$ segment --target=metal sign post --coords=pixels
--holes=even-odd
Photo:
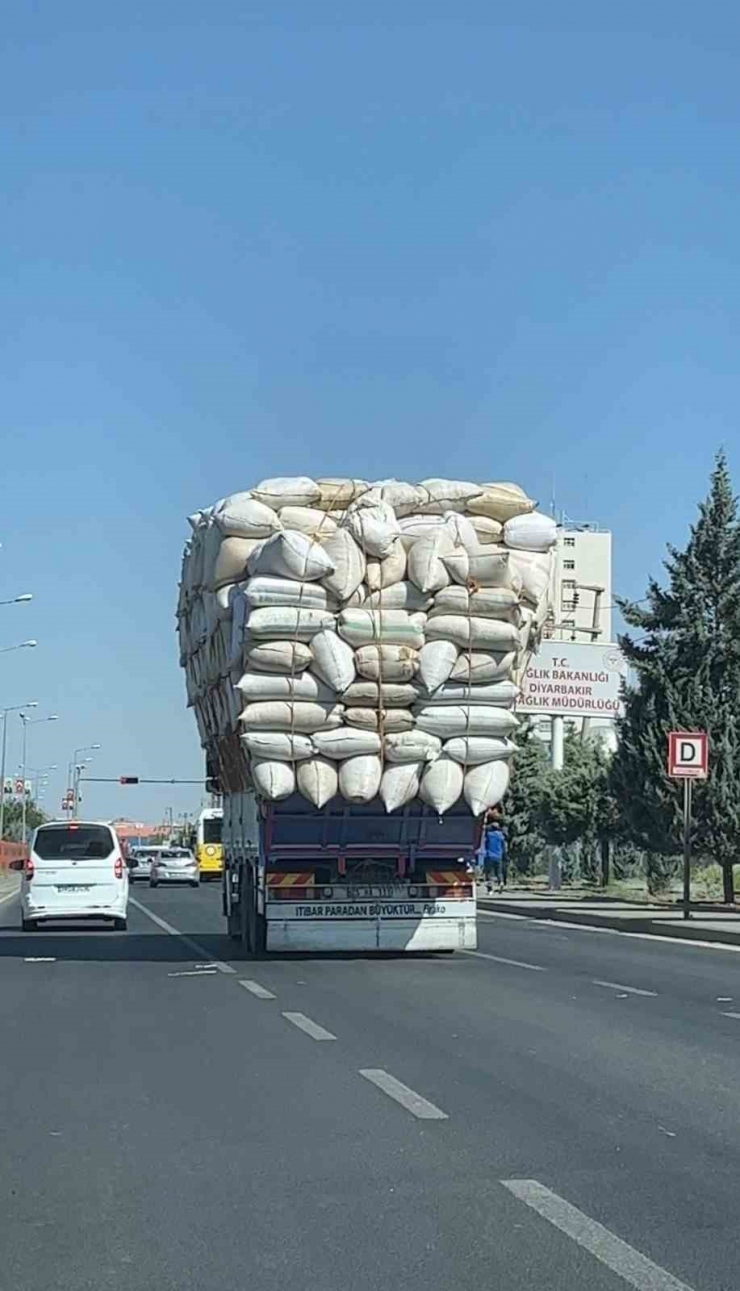
[[[684,783],[683,818],[683,919],[690,920],[691,835],[692,783],[693,779],[706,779],[708,775],[708,737],[706,732],[691,732],[675,731],[669,733],[668,768],[668,777],[682,779]]]

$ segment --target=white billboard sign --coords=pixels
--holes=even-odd
[[[611,718],[621,715],[620,688],[626,672],[626,661],[617,647],[612,645],[546,641],[531,659],[523,680],[517,708],[520,713]]]

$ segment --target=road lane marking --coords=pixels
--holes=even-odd
[[[659,1266],[604,1227],[536,1180],[501,1180],[503,1186],[516,1197],[577,1243],[638,1291],[692,1291],[687,1285]]]
[[[25,957],[23,962],[30,963],[44,963],[57,962],[56,957]]]
[[[271,1000],[277,998],[274,994],[255,981],[251,980],[240,979],[239,984],[257,998],[263,1000]]]
[[[609,981],[597,979],[592,979],[592,983],[598,986],[640,996],[651,997],[657,997],[657,992],[616,983]]]
[[[20,887],[19,887],[2,897],[0,897],[0,905],[1,905],[19,896],[20,892]]]
[[[549,971],[544,967],[525,962],[477,951],[469,950],[461,950],[459,953],[500,963],[533,971]]]
[[[382,1069],[361,1069],[359,1074],[372,1083],[397,1102],[419,1119],[434,1120],[441,1120],[448,1119],[447,1114],[426,1099]]]
[[[183,943],[196,952],[199,957],[204,958],[208,956],[208,951],[203,947],[162,918],[147,907],[132,897],[129,897],[129,903],[148,917],[170,935],[179,938]],[[215,969],[223,974],[235,975],[237,970],[222,961],[214,960],[209,960]]]
[[[740,1019],[740,1012],[726,1011],[722,1011],[722,1015],[731,1018],[736,1019]]]
[[[317,1041],[332,1041],[336,1040],[336,1036],[300,1012],[283,1012],[282,1016],[291,1023]]]
[[[186,970],[168,973],[168,977],[173,978],[185,977],[206,976],[212,977],[216,975],[217,970],[214,964],[213,968],[197,968],[193,970]]]

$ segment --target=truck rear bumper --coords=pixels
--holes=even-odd
[[[428,952],[461,949],[474,950],[477,946],[476,919],[468,917],[455,918],[391,919],[305,920],[281,919],[268,916],[266,932],[266,949],[268,953],[354,951]]]

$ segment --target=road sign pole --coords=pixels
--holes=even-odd
[[[687,776],[684,780],[683,825],[683,918],[688,921],[691,917],[690,911],[691,839],[690,835],[691,827],[692,780]]]

